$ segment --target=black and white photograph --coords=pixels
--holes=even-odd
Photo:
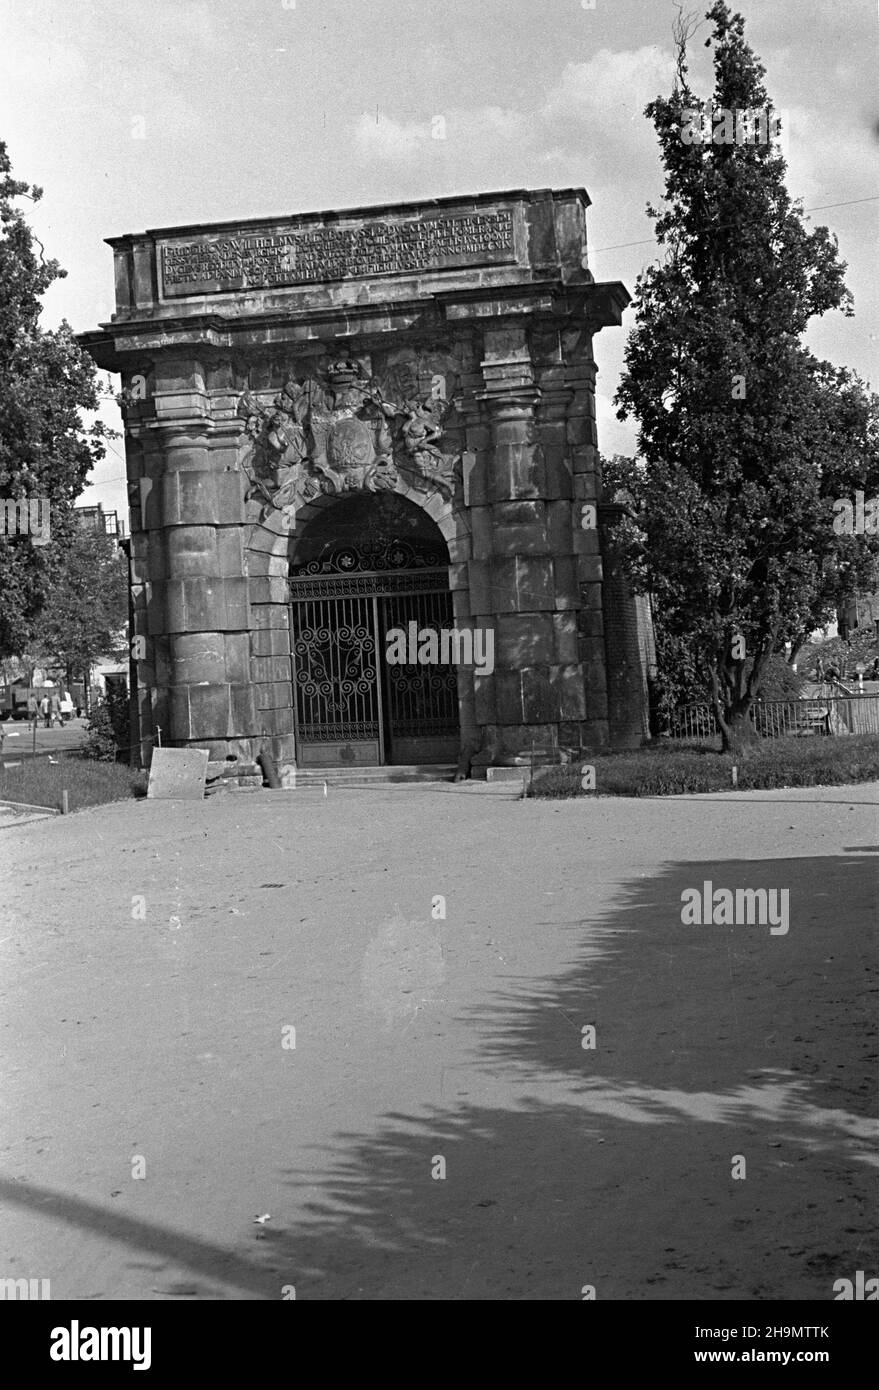
[[[666,1370],[703,1363],[842,1365],[867,1323],[835,1304],[879,1301],[879,957],[879,275],[879,13],[868,0],[0,0],[0,1298],[5,1329],[35,1367],[119,1361],[116,1373],[189,1368],[170,1340],[197,1317],[230,1338],[246,1310],[198,1310],[210,1302],[578,1302],[589,1338],[676,1328]],[[274,1354],[304,1322],[291,1311],[259,1319]]]

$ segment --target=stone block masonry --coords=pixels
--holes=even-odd
[[[424,700],[395,731],[394,690],[377,659],[370,665],[368,623],[399,562],[415,595],[418,565],[427,565],[432,591],[449,591],[448,622],[491,632],[496,659],[491,674],[457,673],[458,766],[465,774],[528,760],[532,751],[637,742],[645,726],[634,662],[632,599],[614,571],[603,566],[603,532],[581,527],[582,505],[599,502],[592,338],[603,327],[619,325],[629,295],[619,282],[596,283],[587,267],[585,190],[509,192],[232,223],[164,229],[113,238],[117,301],[113,320],[80,339],[102,368],[122,376],[130,504],[133,630],[144,639],[132,714],[146,763],[159,725],[167,745],[208,747],[212,760],[235,756],[247,767],[265,749],[282,769],[301,766],[308,738],[327,740],[320,758],[393,759],[394,745],[414,761],[447,756],[436,709],[431,723]],[[324,617],[313,631],[291,601],[290,570],[324,576]],[[358,677],[368,706],[354,717],[347,603],[357,601]],[[378,548],[370,539],[391,515],[400,525]],[[307,697],[325,704],[307,727]],[[382,574],[362,581],[366,554]],[[362,534],[351,534],[344,517],[361,516]]]

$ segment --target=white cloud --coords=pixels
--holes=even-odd
[[[836,112],[825,107],[820,114],[797,105],[785,113],[789,119],[789,135],[785,154],[788,164],[787,186],[792,195],[804,198],[806,207],[865,196],[875,190],[864,186],[865,171],[875,163],[875,141],[868,124],[853,122],[850,110]]]
[[[436,154],[451,147],[473,162],[494,158],[500,152],[525,142],[534,147],[538,137],[532,118],[524,113],[495,106],[432,113],[430,117],[421,121],[399,122],[381,113],[376,116],[364,113],[355,126],[355,141],[362,155],[386,163],[406,166],[422,159],[433,149]]]
[[[421,148],[430,138],[430,122],[399,123],[384,115],[371,116],[365,112],[360,118],[355,129],[355,140],[359,150],[365,157],[392,163],[411,163],[418,157]]]
[[[492,104],[467,108],[456,107],[441,113],[446,139],[434,139],[434,115],[406,123],[385,115],[361,115],[354,132],[357,148],[365,159],[403,169],[425,160],[438,163],[453,150],[458,177],[487,184],[504,182],[511,177],[528,178],[528,169],[566,165],[618,184],[642,177],[656,161],[655,138],[642,113],[647,102],[668,88],[672,72],[671,55],[654,46],[616,52],[603,48],[586,62],[567,64],[538,107],[529,111]]]
[[[498,106],[488,106],[475,113],[469,120],[465,117],[461,122],[463,129],[474,134],[488,133],[499,139],[508,140],[517,140],[534,136],[533,124],[527,114],[516,110],[505,109]]]
[[[614,51],[602,49],[586,62],[566,64],[556,87],[551,91],[541,112],[544,122],[564,121],[590,126],[596,121],[610,133],[619,129],[620,117],[625,114],[633,121],[641,119],[645,105],[656,96],[669,90],[673,74],[671,55],[652,45],[633,50]],[[622,134],[627,143],[631,135],[625,125]]]

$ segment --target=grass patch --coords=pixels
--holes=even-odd
[[[734,760],[738,768],[738,790],[844,785],[879,779],[879,735],[858,735],[839,737],[784,738],[766,741],[738,760],[715,751],[658,747],[583,759],[595,767],[595,790],[587,793],[581,789],[580,764],[550,768],[537,774],[528,796],[551,799],[601,795],[647,797],[733,790],[731,772]]]
[[[145,795],[148,776],[146,772],[133,770],[126,765],[85,759],[78,755],[58,753],[58,762],[50,763],[47,757],[23,758],[19,766],[0,768],[0,800],[60,809],[62,789],[67,789],[70,811]],[[6,755],[6,762],[19,761]]]

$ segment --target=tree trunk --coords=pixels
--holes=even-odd
[[[792,642],[791,650],[787,660],[789,665],[793,666],[797,664],[800,656],[803,652],[807,644],[809,636],[809,631],[804,631],[799,633],[795,641]]]
[[[749,699],[742,699],[723,711],[723,717],[719,719],[722,736],[722,752],[737,755],[742,754],[759,742],[760,736],[752,718],[753,702]]]

